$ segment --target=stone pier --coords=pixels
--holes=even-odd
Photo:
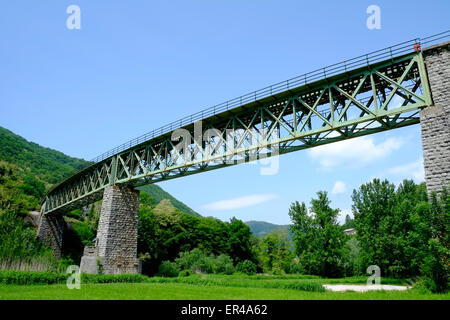
[[[139,202],[139,192],[130,188],[115,186],[111,186],[104,189],[103,200],[97,234],[96,245],[94,248],[87,246],[80,266],[81,272],[92,273],[97,273],[94,271],[100,271],[105,274],[140,273],[140,262],[137,258],[137,233]]]
[[[439,193],[443,187],[450,185],[450,42],[446,42],[438,45],[427,48],[423,52],[430,87],[432,95],[433,105],[423,109],[420,114],[425,175],[428,193],[435,191]]]
[[[56,258],[58,259],[61,257],[63,242],[63,234],[65,226],[65,222],[63,216],[58,214],[46,215],[45,216],[41,210],[39,225],[37,233],[37,238],[46,246],[52,249]]]

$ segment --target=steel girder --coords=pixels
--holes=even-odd
[[[421,51],[408,54],[344,73],[309,84],[301,86],[252,102],[205,119],[144,142],[92,165],[76,174],[55,187],[47,194],[44,205],[44,214],[69,210],[101,198],[103,189],[110,185],[121,185],[138,186],[229,166],[356,137],[419,123],[419,110],[432,104],[429,86]]]

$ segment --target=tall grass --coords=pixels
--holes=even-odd
[[[0,260],[0,270],[5,270],[26,271],[62,271],[55,262],[54,259],[49,259],[45,256],[36,256],[38,257],[15,259],[4,259]]]
[[[321,283],[309,280],[301,279],[294,280],[292,279],[287,280],[283,279],[257,279],[244,276],[239,277],[233,276],[212,277],[193,275],[188,277],[168,278],[155,277],[148,280],[149,282],[156,283],[180,283],[203,286],[216,286],[233,287],[256,288],[288,289],[316,292],[324,292],[325,290]]]
[[[35,271],[0,270],[0,284],[34,285],[37,284],[62,284],[66,282],[69,276],[69,274],[61,272]],[[138,274],[103,275],[81,274],[81,284],[92,283],[137,283],[148,282],[149,278],[145,276]]]
[[[44,271],[59,271],[60,264],[54,256],[51,250],[43,246],[36,238],[36,233],[34,229],[25,223],[23,219],[13,211],[5,210],[0,210],[0,270]]]

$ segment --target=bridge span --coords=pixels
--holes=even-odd
[[[128,142],[95,158],[90,166],[68,178],[50,190],[43,201],[38,237],[54,249],[57,256],[61,253],[64,226],[63,213],[103,198],[96,247],[86,249],[82,261],[82,271],[96,273],[97,258],[101,259],[105,273],[139,273],[139,262],[137,258],[137,225],[139,196],[134,187],[207,171],[352,138],[421,123],[427,191],[438,191],[450,183],[450,55],[450,30],[427,38],[411,40],[314,71],[270,86],[204,110],[160,128]]]

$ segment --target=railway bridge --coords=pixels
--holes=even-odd
[[[424,39],[415,39],[332,65],[264,88],[201,111],[157,129],[117,147],[92,160],[91,165],[53,187],[46,196],[42,204],[38,237],[53,249],[58,258],[61,254],[64,225],[63,213],[103,199],[95,247],[87,247],[81,262],[81,271],[97,273],[97,262],[100,258],[104,274],[137,273],[140,269],[137,257],[137,231],[139,194],[135,187],[207,171],[379,132],[421,123],[426,184],[429,192],[440,190],[450,183],[450,38],[450,30]]]

